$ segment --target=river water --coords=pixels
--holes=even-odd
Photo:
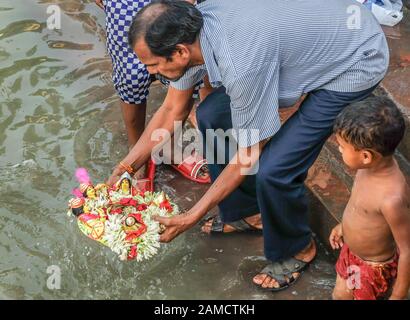
[[[71,189],[77,185],[72,173],[78,167],[86,167],[96,183],[105,180],[109,175],[114,164],[122,158],[127,151],[125,133],[121,118],[118,98],[113,89],[110,78],[111,64],[105,50],[104,13],[90,0],[0,0],[0,11],[0,299],[166,299],[328,299],[334,282],[334,267],[323,247],[311,267],[295,286],[286,291],[275,294],[261,290],[252,285],[251,278],[264,264],[261,236],[241,234],[225,236],[209,236],[201,234],[197,226],[161,248],[159,256],[147,262],[120,262],[110,250],[88,239],[80,233],[73,218],[66,217],[66,207]],[[167,191],[182,208],[187,208],[200,198],[206,187],[186,181],[173,171],[161,167],[157,175],[157,188]],[[61,9],[61,30],[47,29],[47,7],[56,3]],[[166,89],[158,85],[153,89],[149,102],[151,113],[160,103]],[[49,267],[61,269],[61,288],[47,286]]]

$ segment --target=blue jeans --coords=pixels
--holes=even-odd
[[[351,93],[336,92],[322,89],[309,93],[297,112],[289,118],[281,128],[265,146],[260,157],[258,172],[254,175],[246,177],[243,183],[218,205],[222,221],[227,223],[256,214],[261,213],[263,225],[264,249],[266,258],[272,261],[277,261],[293,256],[305,248],[309,243],[312,236],[308,221],[308,210],[306,190],[304,183],[308,171],[318,156],[327,138],[331,135],[334,121],[337,116],[347,105],[364,99],[370,95],[376,86],[363,91]],[[206,129],[220,129],[227,130],[232,128],[230,101],[224,87],[220,87],[210,94],[200,105],[197,110],[198,127],[205,139]],[[212,181],[216,179],[229,161],[229,139],[222,137],[215,137],[214,146],[216,155],[218,145],[225,154],[225,164],[217,164],[215,159],[208,159],[210,173]],[[204,143],[204,155],[210,146]]]

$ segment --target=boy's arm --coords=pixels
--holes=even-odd
[[[390,299],[406,299],[410,285],[410,216],[408,204],[404,197],[396,197],[386,202],[382,209],[382,212],[392,231],[393,236],[398,247],[400,254],[398,266],[398,272],[397,277]]]

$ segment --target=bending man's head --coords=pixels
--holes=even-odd
[[[191,65],[191,50],[188,48],[197,41],[200,30],[203,24],[203,19],[201,13],[190,3],[186,1],[156,0],[143,8],[135,17],[130,28],[128,37],[130,45],[136,53],[138,57],[147,67],[148,71],[152,74],[158,73],[167,78],[174,81],[180,78]]]

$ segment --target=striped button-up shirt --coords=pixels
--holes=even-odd
[[[232,123],[237,132],[252,129],[260,130],[258,135],[250,134],[238,135],[239,147],[247,147],[274,135],[280,129],[280,121],[278,111],[279,106],[290,106],[303,94],[319,89],[325,89],[342,92],[355,92],[367,89],[381,81],[387,71],[389,56],[387,43],[382,29],[369,10],[354,0],[208,0],[197,6],[203,16],[204,24],[199,37],[201,49],[205,64],[189,68],[182,78],[170,85],[177,89],[184,90],[192,87],[207,74],[213,87],[224,86],[231,100]]]

